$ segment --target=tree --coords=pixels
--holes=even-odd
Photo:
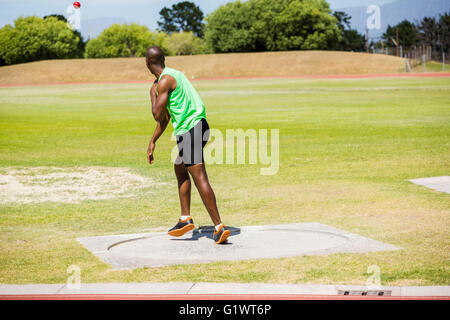
[[[244,2],[238,1],[229,3],[220,7],[209,15],[206,19],[207,22],[205,34],[205,40],[212,52],[220,53],[231,52],[238,52],[261,51],[266,50],[266,45],[263,37],[259,36],[259,29],[263,29],[267,26],[264,21],[257,21],[256,13],[252,12],[248,2]]]
[[[154,45],[157,45],[164,48],[164,42],[165,34],[156,32],[151,32],[146,26],[142,26],[134,23],[129,25],[125,25],[115,24],[106,29],[95,39],[90,40],[86,45],[86,58],[101,58],[124,57],[141,57],[145,56],[147,48]]]
[[[391,27],[389,24],[386,31],[382,36],[383,40],[387,42],[390,46],[398,46],[395,44],[397,33],[397,27],[398,29],[399,41],[398,45],[405,47],[413,46],[418,44],[418,32],[416,26],[412,23],[407,20],[403,20],[403,21],[396,25]]]
[[[335,50],[354,51],[362,51],[365,49],[365,45],[366,41],[364,35],[360,34],[355,30],[350,28],[350,24],[351,16],[344,12],[340,11],[334,11],[333,16],[338,20],[338,27],[340,31],[341,35],[341,40],[336,39],[336,40],[329,49]]]
[[[77,56],[77,50],[80,38],[74,34],[67,24],[54,17],[44,19],[34,16],[29,17],[20,17],[16,19],[13,26],[7,25],[0,29],[0,56],[6,64],[14,64],[46,59],[59,59],[72,58]]]
[[[159,13],[161,17],[162,21],[158,21],[157,23],[161,30],[162,31],[167,33],[170,34],[178,31],[178,27],[179,26],[175,25],[174,18],[172,11],[173,10],[166,7],[163,7],[163,8]]]
[[[298,0],[296,1],[284,0],[285,6],[279,15],[274,14],[274,24],[267,20],[267,25],[271,27],[272,38],[270,36],[267,42],[269,50],[293,50],[297,49],[310,50],[314,50],[327,49],[336,38],[340,39],[339,30],[336,24],[336,18],[331,15],[331,11],[328,4],[325,0]]]
[[[366,39],[364,35],[357,32],[357,30],[352,29],[350,30],[344,30],[342,35],[341,48],[340,50],[351,51],[364,51],[366,47]]]
[[[195,36],[193,32],[175,32],[168,36],[165,41],[165,45],[167,49],[169,55],[187,55],[198,54],[203,52],[203,42],[201,38]]]
[[[441,14],[440,17],[439,21],[440,33],[440,39],[441,51],[447,53],[449,53],[450,49],[450,11],[449,13]]]
[[[428,45],[432,47],[432,51],[436,51],[439,47],[440,33],[440,26],[439,22],[433,17],[426,17],[417,25],[418,33],[418,37],[420,40],[421,44]]]
[[[249,0],[245,2],[238,1],[229,3],[220,7],[206,18],[207,24],[205,35],[205,40],[213,52],[230,52],[290,50],[307,49],[305,50],[328,49],[336,39],[340,39],[340,34],[336,18],[332,16],[328,3],[324,0]]]
[[[183,31],[187,32],[192,31],[195,35],[199,37],[203,37],[203,23],[202,23],[204,15],[200,8],[192,2],[187,1],[183,1],[173,5],[172,8],[164,7],[159,13],[161,17],[161,21],[157,22],[162,31],[170,34],[174,32],[179,32]]]
[[[69,21],[64,17],[66,16],[59,14],[51,14],[43,17],[44,20],[48,18],[53,17],[60,21],[62,21],[66,23]]]
[[[351,24],[350,21],[352,17],[346,13],[342,11],[335,11],[333,14],[333,16],[337,19],[338,23],[338,28],[342,31],[344,31],[346,29],[350,29]]]
[[[78,48],[77,52],[76,57],[81,58],[85,55],[84,54],[86,43],[83,38],[81,33],[77,30],[76,29],[72,29],[73,32],[80,40],[78,44]],[[63,23],[68,23],[68,21],[65,17],[64,15],[56,14],[53,14],[49,15],[43,17],[44,21],[45,19],[53,17],[60,21],[65,22]]]

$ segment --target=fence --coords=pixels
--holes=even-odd
[[[424,46],[401,47],[403,46],[395,47],[390,47],[374,48],[371,53],[383,54],[395,56],[399,56],[405,58],[405,63],[406,71],[411,71],[407,69],[415,68],[420,65],[425,65],[427,61],[434,61],[439,62],[443,64],[443,69],[445,69],[445,64],[450,62],[450,55],[440,52],[433,51],[431,46],[427,46],[423,45]]]

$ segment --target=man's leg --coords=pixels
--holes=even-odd
[[[190,210],[191,184],[189,175],[187,171],[183,162],[179,159],[180,161],[175,163],[174,168],[178,183],[178,191],[180,200],[181,212],[181,216],[177,224],[173,228],[169,230],[168,234],[172,236],[178,237],[183,235],[187,232],[194,229],[194,224],[193,220],[190,216]]]
[[[220,244],[226,242],[231,233],[222,223],[218,210],[216,202],[216,198],[208,179],[204,163],[203,149],[209,138],[209,126],[204,118],[187,133],[183,135],[183,138],[178,140],[182,143],[182,153],[180,150],[180,155],[183,159],[186,169],[192,177],[204,204],[215,226],[215,230],[213,236],[215,243]]]
[[[204,163],[200,163],[186,167],[187,171],[191,174],[195,184],[199,192],[201,198],[212,220],[215,225],[219,225],[222,223],[220,217],[217,206],[214,192],[209,182]]]
[[[178,190],[181,208],[181,216],[190,216],[190,211],[191,189],[191,183],[189,175],[183,162],[180,164],[174,164],[174,168],[178,183]]]

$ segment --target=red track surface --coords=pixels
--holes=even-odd
[[[199,78],[194,80],[216,80],[239,79],[272,79],[270,78],[281,79],[291,78],[300,79],[302,78],[307,79],[353,79],[376,78],[396,78],[419,77],[450,77],[450,73],[396,73],[392,74],[360,74],[338,75],[315,75],[281,76],[257,76],[235,77],[225,77],[203,78]]]
[[[0,295],[0,300],[450,300],[450,296],[421,296],[417,297],[411,296],[361,296],[327,295],[297,295],[283,294],[275,295],[257,294],[253,295],[249,294],[187,294],[124,294],[57,294],[49,295],[44,294],[40,295]]]
[[[427,77],[425,78],[434,77],[438,78],[443,77],[450,77],[450,73],[399,73],[395,74],[363,74],[341,75],[310,75],[288,76],[256,76],[234,77],[222,77],[200,78],[193,79],[193,81],[206,80],[223,80],[256,79],[359,79],[382,78],[405,78],[412,77],[416,78]],[[139,83],[151,83],[153,80],[143,80],[141,81],[121,81],[99,82],[70,82],[48,83],[26,84],[0,84],[0,87],[11,87],[34,86],[66,85],[78,85],[101,84],[122,84]]]

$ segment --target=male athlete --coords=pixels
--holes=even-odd
[[[175,132],[179,153],[174,165],[175,172],[178,182],[178,190],[181,208],[181,216],[177,224],[169,230],[167,234],[178,237],[195,228],[190,214],[191,184],[189,173],[191,175],[198,190],[202,200],[215,226],[213,238],[217,244],[225,243],[231,232],[222,224],[216,203],[215,195],[210,185],[204,164],[203,149],[209,138],[209,128],[206,118],[204,103],[192,85],[182,72],[169,68],[165,66],[165,58],[161,48],[154,46],[148,49],[146,53],[146,63],[149,70],[156,78],[150,91],[153,116],[157,123],[154,133],[149,143],[147,154],[149,163],[152,164],[154,160],[155,143],[165,130],[170,118]]]

